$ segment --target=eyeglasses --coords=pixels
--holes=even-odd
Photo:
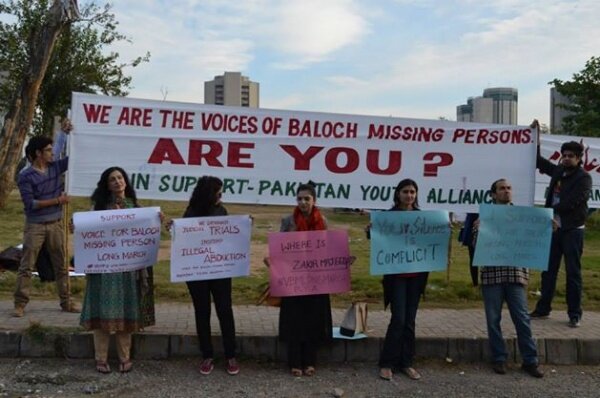
[[[297,199],[297,201],[307,201],[307,202],[311,200],[313,198],[310,196],[299,196],[295,199]]]

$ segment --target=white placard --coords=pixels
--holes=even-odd
[[[171,229],[172,238],[171,251],[171,282],[177,282],[228,278],[249,275],[250,263],[251,218],[246,215],[206,217],[174,219]]]
[[[74,255],[76,272],[89,273],[108,273],[134,271],[151,266],[157,262],[161,230],[160,207],[149,207],[147,208],[137,208],[99,211],[79,212],[73,214],[74,232]]]

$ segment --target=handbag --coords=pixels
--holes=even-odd
[[[269,285],[267,285],[263,292],[260,295],[258,300],[257,305],[266,305],[270,306],[279,307],[281,306],[281,297],[276,297],[271,295],[270,293],[270,289]]]
[[[45,243],[41,247],[36,263],[36,267],[39,277],[42,282],[52,282],[56,280],[54,268],[51,260],[50,255]]]
[[[353,302],[346,312],[340,326],[340,334],[348,337],[352,337],[359,333],[364,333],[367,329],[367,317],[368,311],[366,302]]]
[[[10,247],[0,252],[0,270],[3,269],[14,271],[18,270],[23,253],[22,254],[22,249],[15,247]]]

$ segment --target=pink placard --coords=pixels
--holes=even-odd
[[[268,235],[270,266],[270,291],[272,295],[277,297],[335,293],[350,291],[350,257],[347,231],[341,230],[328,230],[326,231],[312,231],[272,233]]]

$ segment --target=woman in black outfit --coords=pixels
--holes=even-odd
[[[315,374],[316,355],[319,344],[331,341],[332,335],[332,324],[330,298],[328,294],[282,297],[279,322],[279,339],[287,343],[288,363],[293,376],[311,376]],[[326,230],[327,228],[326,220],[315,205],[316,199],[315,184],[309,183],[300,185],[297,190],[297,204],[292,215],[282,219],[280,232]]]
[[[210,374],[214,368],[213,359],[213,349],[211,340],[210,319],[211,312],[210,297],[212,295],[220,325],[223,341],[227,372],[231,375],[239,374],[239,366],[235,358],[236,347],[235,342],[235,327],[231,300],[232,278],[217,279],[186,282],[193,301],[197,333],[203,357],[199,370],[201,374],[206,375]],[[199,180],[193,192],[183,216],[185,218],[194,217],[227,216],[227,209],[222,205],[221,200],[223,183],[219,178],[211,176],[203,176]]]

